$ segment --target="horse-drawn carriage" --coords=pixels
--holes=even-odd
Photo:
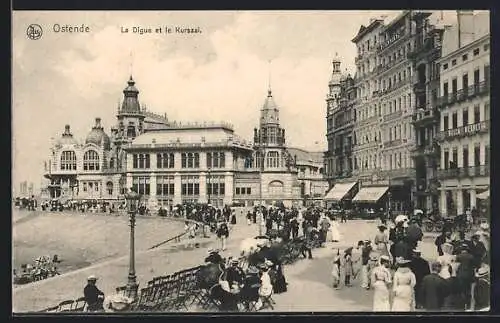
[[[425,231],[430,232],[435,231],[440,233],[447,229],[455,231],[470,231],[472,228],[472,223],[468,222],[465,214],[449,217],[445,217],[437,215],[431,215],[422,221],[422,226]]]

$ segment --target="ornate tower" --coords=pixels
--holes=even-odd
[[[328,114],[330,114],[338,107],[338,103],[341,90],[341,81],[342,75],[340,65],[341,67],[341,63],[339,59],[337,53],[332,62],[332,74],[328,86],[329,88],[329,92],[327,96]]]
[[[116,137],[121,143],[130,141],[143,132],[143,124],[145,116],[141,109],[138,99],[139,90],[135,86],[135,82],[131,76],[130,76],[127,87],[123,90],[124,98],[121,107],[118,111],[117,117],[118,121],[117,135]]]

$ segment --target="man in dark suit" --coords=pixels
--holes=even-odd
[[[457,271],[457,277],[459,280],[462,287],[462,293],[466,301],[466,306],[469,307],[470,305],[472,284],[474,279],[475,258],[470,252],[467,244],[463,244],[461,248],[461,252],[456,256],[456,260],[459,264]]]
[[[96,283],[97,279],[94,275],[90,275],[87,280],[87,284],[84,289],[84,294],[85,300],[88,305],[88,310],[92,312],[102,310],[104,310],[103,305],[104,297],[104,293],[96,287]]]
[[[445,294],[445,290],[446,282],[443,278],[438,275],[441,270],[441,264],[438,262],[433,262],[431,265],[431,273],[423,278],[421,285],[421,290],[420,294],[422,301],[422,305],[425,310],[432,311],[440,311],[443,305]]]
[[[421,285],[424,277],[430,274],[430,267],[429,262],[421,257],[421,251],[417,248],[413,250],[410,265],[410,270],[414,273],[416,280],[416,284],[414,288],[415,292],[415,299],[417,308],[422,308],[423,301],[421,294]]]
[[[479,238],[480,238],[480,234],[481,233],[477,232],[472,236],[472,241],[470,245],[470,253],[474,256],[475,262],[474,261],[475,268],[479,268],[483,260],[486,256],[487,252],[486,248]]]

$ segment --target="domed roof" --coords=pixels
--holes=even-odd
[[[70,125],[65,125],[65,131],[57,141],[56,144],[61,146],[64,145],[76,145],[79,143],[73,137],[72,133],[70,131]]]
[[[110,148],[110,139],[108,135],[104,132],[103,128],[100,123],[101,119],[99,118],[95,119],[96,123],[95,125],[92,129],[87,136],[85,142],[87,144],[91,143],[96,145],[100,147],[102,146],[107,150],[111,149]]]

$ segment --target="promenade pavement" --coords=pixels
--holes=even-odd
[[[358,240],[372,239],[377,231],[376,227],[378,223],[374,221],[350,220],[349,222],[340,224],[340,230],[344,239],[337,243],[329,242],[326,247],[313,250],[313,259],[300,259],[295,264],[286,266],[284,270],[289,285],[286,293],[273,295],[276,304],[273,311],[299,312],[350,311],[370,311],[372,304],[372,292],[359,288],[359,282],[355,282],[353,287],[344,287],[338,291],[332,288],[331,278],[332,260],[338,249],[342,250],[351,246],[355,246]],[[115,287],[125,285],[128,271],[128,256],[111,260],[56,277],[15,288],[13,295],[13,306],[14,312],[34,311],[58,304],[62,300],[81,297],[87,276],[94,274],[99,276],[98,285],[107,295],[113,294]],[[177,244],[169,244],[150,251],[136,253],[136,269],[138,282],[143,286],[153,277],[173,272],[201,264],[209,247],[218,247],[217,239],[213,236],[207,239],[198,238],[200,248],[188,248],[184,242]],[[232,230],[223,256],[238,256],[241,239],[258,235],[258,227],[254,225],[247,225],[241,217],[239,223]],[[420,246],[424,256],[429,259],[433,259],[437,256],[433,242],[433,237],[423,240]]]

